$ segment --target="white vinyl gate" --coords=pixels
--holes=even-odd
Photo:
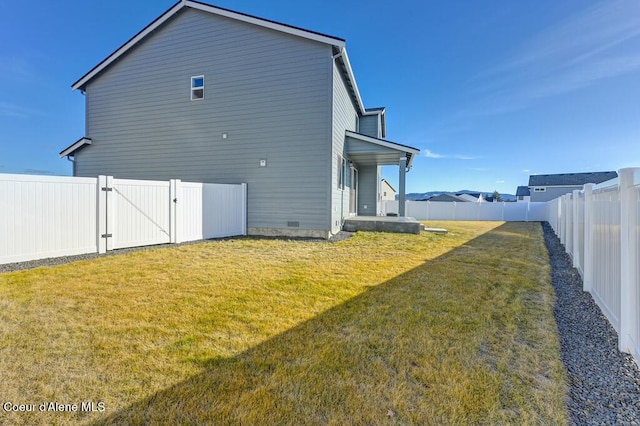
[[[131,247],[198,240],[202,239],[246,235],[247,202],[247,184],[225,184],[189,183],[178,180],[156,181],[116,179],[110,176],[90,178],[0,174],[0,264],[87,253],[104,253],[109,250]]]
[[[107,239],[107,249],[115,249],[169,243],[171,242],[171,218],[170,209],[172,201],[170,197],[170,182],[160,181],[111,179],[111,186],[107,180],[107,224],[106,234],[111,234],[111,239]]]

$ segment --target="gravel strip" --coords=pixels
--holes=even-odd
[[[210,242],[233,239],[248,238],[246,237],[231,237],[226,238],[192,241],[176,244],[164,244],[113,250],[103,254],[92,253],[79,255],[41,259],[16,263],[0,264],[0,273],[31,269],[39,267],[54,266],[84,260],[95,259],[99,257],[119,255],[133,252],[153,249],[157,249]],[[281,239],[319,242],[328,242],[333,243],[345,240],[351,237],[353,233],[344,231],[340,231],[328,240],[308,238],[263,237],[253,236],[249,238]]]
[[[549,254],[552,270],[552,282],[556,295],[554,311],[560,337],[561,357],[568,373],[569,397],[568,406],[573,424],[640,425],[640,370],[630,355],[617,350],[617,334],[588,292],[584,292],[582,280],[577,270],[573,268],[571,259],[548,223],[543,223],[545,241]]]

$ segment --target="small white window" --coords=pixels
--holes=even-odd
[[[342,156],[338,156],[337,184],[337,188],[340,189],[344,189],[345,181],[345,160]]]
[[[534,192],[546,192],[546,187],[535,187],[534,190]]]
[[[191,100],[200,100],[204,99],[204,76],[202,75],[200,76],[195,76],[191,77]]]

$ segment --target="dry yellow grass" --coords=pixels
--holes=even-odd
[[[146,251],[53,267],[0,275],[0,403],[35,404],[35,412],[5,412],[0,406],[0,424],[67,424],[88,423],[121,424],[398,424],[505,423],[560,424],[566,422],[564,377],[553,314],[548,261],[539,224],[480,222],[428,223],[452,231],[447,235],[409,235],[362,233],[336,244],[262,239],[237,239]],[[39,412],[41,402],[78,404],[83,401],[104,402],[104,412]]]

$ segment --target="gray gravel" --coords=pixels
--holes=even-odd
[[[630,355],[617,351],[617,334],[590,295],[582,290],[583,284],[581,278],[549,224],[543,223],[545,242],[549,253],[552,270],[552,282],[556,295],[556,302],[554,310],[560,338],[562,360],[568,372],[569,398],[568,405],[572,423],[579,425],[640,425],[640,370]]]

